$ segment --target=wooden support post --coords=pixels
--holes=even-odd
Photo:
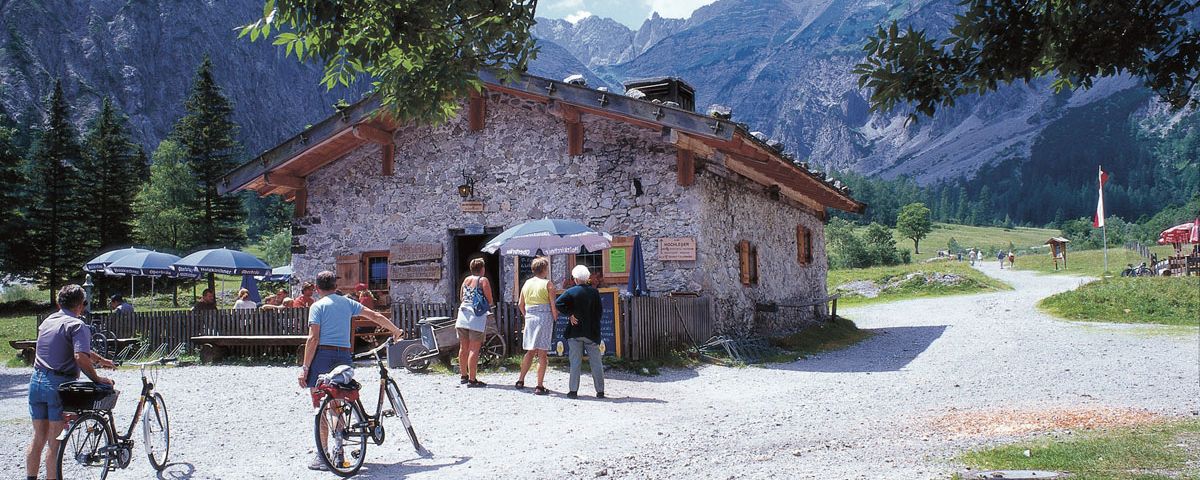
[[[381,146],[381,154],[382,160],[381,175],[385,176],[389,176],[393,175],[394,169],[394,144],[386,144]]]
[[[580,113],[578,109],[570,105],[562,104],[562,111],[563,118],[566,125],[567,135],[567,145],[568,155],[573,156],[583,155],[584,129],[580,117]]]
[[[485,125],[486,109],[486,98],[477,93],[472,93],[469,98],[468,111],[468,122],[470,131],[482,131]]]
[[[694,183],[695,173],[695,164],[693,152],[686,149],[677,149],[677,183],[681,186],[690,186]]]
[[[295,195],[293,200],[294,210],[294,218],[301,218],[306,216],[307,204],[307,192],[306,188],[302,188],[295,191]]]

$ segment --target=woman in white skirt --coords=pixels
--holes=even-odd
[[[460,384],[466,384],[468,388],[486,387],[486,383],[477,379],[479,353],[483,342],[486,329],[487,311],[494,304],[490,284],[486,276],[484,259],[480,258],[470,260],[469,267],[471,274],[464,280],[460,288],[461,304],[455,326],[459,342],[459,358]],[[475,312],[473,301],[476,294],[482,295],[486,301],[481,315]]]
[[[536,388],[533,393],[544,396],[549,392],[544,386],[544,378],[548,362],[548,355],[557,312],[554,302],[556,294],[553,284],[548,280],[549,266],[549,259],[545,257],[538,257],[531,263],[531,270],[535,276],[526,281],[522,288],[518,306],[524,316],[525,326],[523,332],[523,348],[527,351],[523,359],[518,380],[515,385],[518,389],[524,388],[524,381],[535,357],[539,359]]]

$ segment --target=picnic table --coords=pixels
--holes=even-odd
[[[36,345],[36,340],[11,340],[9,343],[11,347],[17,350],[25,365],[32,365],[34,360]],[[115,340],[115,351],[118,351],[131,344],[137,343],[138,339],[134,338],[120,338]]]

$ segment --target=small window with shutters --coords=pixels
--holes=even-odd
[[[798,263],[802,265],[807,265],[811,263],[813,259],[812,246],[812,234],[810,230],[803,226],[799,225],[796,227],[797,259]]]
[[[736,248],[739,258],[739,263],[740,281],[745,286],[758,285],[758,264],[756,247],[747,240],[742,240],[737,244]]]

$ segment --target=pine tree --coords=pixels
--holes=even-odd
[[[60,81],[56,81],[48,106],[48,116],[36,148],[31,158],[29,185],[30,191],[28,215],[29,222],[28,257],[32,272],[42,286],[49,289],[52,304],[57,289],[76,273],[92,251],[90,241],[79,226],[82,219],[81,199],[77,194],[81,188],[76,166],[81,160],[77,135],[69,120],[69,107],[65,99]]]
[[[23,246],[28,244],[22,238],[26,230],[24,215],[21,209],[23,193],[27,186],[27,181],[22,170],[24,152],[16,145],[17,126],[0,104],[0,231],[6,232],[0,239],[0,272],[18,272]]]
[[[969,198],[965,187],[961,185],[958,188],[959,193],[956,208],[955,218],[958,223],[963,224],[968,224],[969,208]]]
[[[133,239],[133,219],[132,202],[143,180],[144,160],[139,154],[139,149],[132,142],[125,126],[125,119],[114,107],[110,99],[105,98],[98,115],[86,137],[84,159],[80,173],[87,183],[82,193],[87,200],[84,207],[86,229],[101,248],[129,245]]]
[[[995,217],[992,213],[992,206],[989,186],[984,185],[981,189],[972,214],[973,219],[972,224],[977,225],[990,224]]]
[[[246,215],[240,198],[235,195],[218,195],[218,187],[223,175],[237,165],[235,157],[239,146],[234,138],[238,127],[232,120],[232,108],[213,78],[211,60],[206,57],[198,69],[191,93],[185,102],[187,114],[176,123],[171,138],[183,147],[198,188],[196,193],[197,209],[196,227],[199,245],[207,247],[237,247],[245,242],[244,221]]]

